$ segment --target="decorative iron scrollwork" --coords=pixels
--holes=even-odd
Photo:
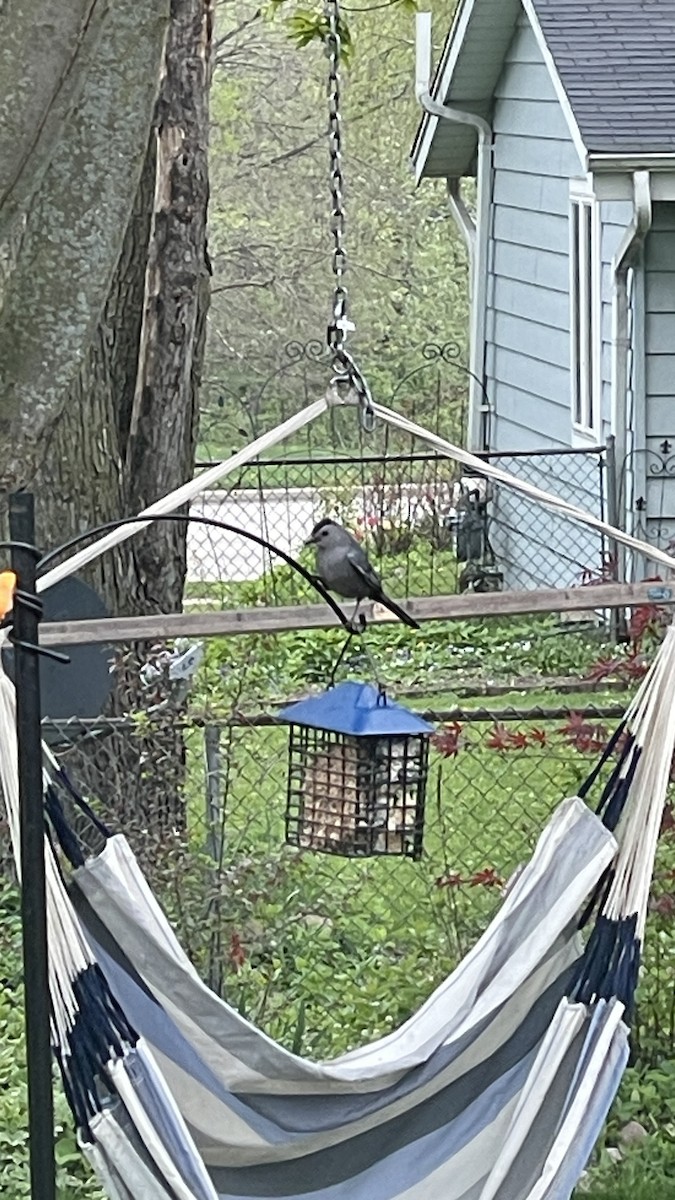
[[[327,344],[318,338],[314,338],[304,343],[297,340],[292,340],[283,347],[283,356],[286,361],[283,365],[290,366],[304,361],[320,363],[329,360],[329,352]]]
[[[447,363],[454,363],[458,361],[462,353],[462,349],[458,343],[454,341],[449,341],[443,344],[431,343],[424,344],[421,349],[421,355],[428,362],[441,360]]]

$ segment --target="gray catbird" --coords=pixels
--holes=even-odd
[[[420,628],[418,622],[401,608],[384,593],[380,579],[359,542],[344,528],[330,519],[324,519],[316,524],[306,544],[315,546],[317,575],[326,588],[344,598],[356,600],[358,604],[366,598],[384,606],[411,628]]]

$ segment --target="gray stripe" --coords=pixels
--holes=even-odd
[[[562,1166],[548,1189],[544,1200],[555,1200],[569,1196],[576,1185],[590,1157],[617,1092],[629,1058],[628,1030],[624,1027],[619,1027],[595,1085],[590,1103],[584,1114],[583,1123],[578,1129]]]
[[[125,1107],[118,1101],[94,1123],[93,1132],[114,1178],[129,1191],[134,1200],[141,1196],[150,1200],[175,1200],[148,1153]]]
[[[333,1183],[348,1181],[376,1164],[382,1156],[383,1145],[405,1148],[433,1131],[445,1129],[449,1145],[452,1141],[447,1129],[450,1122],[462,1122],[463,1114],[470,1109],[474,1111],[508,1078],[532,1061],[556,1011],[570,971],[551,986],[530,1012],[511,1039],[486,1061],[419,1103],[416,1107],[370,1129],[317,1152],[306,1154],[300,1159],[242,1167],[214,1166],[206,1150],[204,1156],[218,1190],[230,1190],[238,1194],[275,1196],[312,1191],[317,1177]],[[193,1137],[198,1138],[198,1131],[191,1130]]]
[[[98,1180],[102,1183],[108,1200],[136,1200],[120,1176],[114,1164],[110,1163],[101,1145],[97,1143],[93,1146],[84,1145],[82,1149],[94,1171]]]
[[[301,1197],[305,1200],[390,1200],[421,1183],[461,1149],[480,1137],[481,1132],[495,1120],[522,1087],[535,1056],[534,1050],[528,1058],[523,1059],[472,1104],[460,1106],[460,1113],[453,1118],[446,1110],[441,1095],[380,1130],[376,1145],[370,1135],[363,1135],[370,1143],[368,1153],[364,1153],[363,1138],[357,1138],[346,1144],[299,1161],[262,1168],[230,1169],[226,1167],[212,1169],[210,1173],[221,1200],[260,1200],[264,1198]],[[349,1175],[345,1176],[344,1157],[349,1156]]]
[[[480,1200],[488,1176],[486,1174],[470,1188],[464,1192],[462,1194],[457,1200]]]
[[[499,1189],[499,1200],[521,1200],[529,1195],[530,1190],[541,1174],[541,1170],[558,1133],[567,1095],[587,1036],[588,1027],[585,1023],[572,1041],[556,1073],[544,1102],[538,1111],[516,1158]]]

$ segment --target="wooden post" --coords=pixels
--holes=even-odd
[[[187,637],[229,636],[257,633],[278,633],[302,629],[339,628],[336,616],[324,605],[298,605],[286,607],[254,607],[243,609],[189,612],[172,614],[45,623],[42,628],[42,644],[52,646],[63,646],[93,642],[117,643]],[[662,583],[613,583],[564,589],[540,589],[409,598],[402,602],[409,612],[420,621],[443,620],[465,620],[471,618],[626,608],[648,604],[675,605],[675,581]],[[360,609],[369,623],[382,624],[396,620],[389,612],[365,602]]]

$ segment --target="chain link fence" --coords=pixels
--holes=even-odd
[[[390,1030],[407,1017],[466,953],[494,913],[514,872],[529,856],[548,817],[564,797],[577,792],[624,707],[623,703],[571,713],[563,700],[546,708],[437,710],[426,706],[423,715],[437,726],[430,750],[422,857],[418,860],[382,857],[342,858],[285,844],[285,813],[288,767],[288,730],[275,719],[273,705],[251,707],[241,684],[232,688],[229,706],[188,712],[159,701],[117,718],[47,723],[44,730],[59,760],[112,830],[125,833],[187,952],[207,982],[268,1033],[296,1051],[318,1057],[333,1055]],[[663,1015],[675,981],[672,961],[650,951],[636,1038],[669,1054],[675,1052],[675,1018]],[[660,931],[671,922],[675,848],[668,829],[662,840],[647,945],[659,947]],[[95,851],[101,841],[82,814],[72,811],[71,817],[82,841]]]
[[[616,579],[616,558],[613,547],[603,535],[544,508],[541,504],[503,486],[492,490],[492,503],[488,505],[488,536],[495,559],[508,588],[565,587]],[[616,516],[606,499],[612,495],[611,466],[606,448],[596,447],[583,450],[517,452],[489,456],[490,462],[526,482],[562,498],[608,523],[616,523]]]
[[[194,502],[191,515],[221,520],[241,528],[241,536],[194,523],[188,536],[188,600],[196,605],[283,605],[313,598],[273,553],[253,544],[244,534],[260,536],[281,550],[298,557],[314,524],[325,516],[341,521],[357,535],[381,572],[392,595],[449,595],[459,591],[567,587],[589,580],[614,577],[612,549],[598,533],[547,511],[521,494],[464,470],[458,463],[431,451],[426,443],[379,421],[371,432],[364,429],[355,410],[332,409],[265,457],[245,466]],[[243,383],[236,394],[211,399],[202,415],[201,466],[205,468],[325,392],[331,367],[321,342],[288,346],[286,359],[264,379]],[[406,375],[395,374],[384,356],[368,368],[376,393],[384,402],[430,431],[456,443],[462,440],[468,376],[458,345],[422,346]],[[504,452],[486,454],[491,463],[590,512],[612,520],[613,470],[604,446],[583,450]]]
[[[191,513],[236,525],[243,530],[241,536],[197,524],[190,526],[188,549],[188,595],[193,602],[288,604],[307,598],[306,588],[274,554],[248,541],[245,532],[262,537],[283,551],[298,557],[315,522],[328,516],[354,530],[395,595],[440,595],[469,590],[496,591],[505,588],[566,587],[614,578],[616,565],[604,536],[554,513],[508,488],[462,472],[454,461],[414,448],[406,454],[365,453],[357,459],[331,455],[263,460],[241,470],[234,485],[200,496]],[[494,464],[605,519],[605,450],[578,452],[489,455]]]

